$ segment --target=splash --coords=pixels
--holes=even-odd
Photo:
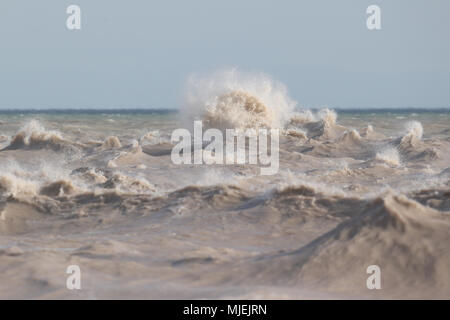
[[[291,118],[290,119],[290,124],[295,126],[302,125],[306,123],[314,122],[317,121],[317,117],[309,110],[301,110],[303,111],[294,112]]]
[[[120,148],[123,146],[117,136],[110,136],[104,141],[101,147],[105,149],[115,149]]]
[[[81,148],[84,146],[79,143],[70,141],[63,138],[60,132],[53,130],[48,130],[38,121],[33,119],[26,123],[11,139],[9,145],[2,150],[32,149],[36,149],[49,148],[58,151],[67,148]]]
[[[308,137],[313,139],[320,140],[335,139],[339,137],[343,134],[349,130],[345,127],[341,126],[336,123],[337,119],[336,111],[326,108],[318,111],[319,112],[314,113],[309,110],[303,110],[299,112],[295,112],[290,119],[289,126],[292,126],[296,128],[300,128],[306,132]],[[359,136],[359,132],[355,134]]]
[[[118,192],[130,193],[139,193],[143,194],[148,193],[152,193],[156,191],[155,187],[144,178],[142,177],[131,177],[121,173],[116,173],[109,179],[104,183],[101,186],[106,189],[114,189]]]
[[[73,194],[77,191],[77,189],[70,180],[58,180],[60,181],[53,182],[47,185],[43,186],[40,190],[40,194],[43,195],[56,197]]]
[[[336,143],[340,143],[347,144],[351,145],[360,143],[362,140],[361,136],[357,130],[353,129],[350,130],[345,132],[344,133],[344,134],[337,139]]]
[[[409,121],[411,122],[407,122],[405,126],[406,131],[406,135],[408,135],[420,139],[418,140],[422,139],[423,133],[423,128],[422,124],[418,121]]]
[[[399,147],[401,152],[406,154],[415,152],[419,149],[422,144],[421,140],[423,135],[423,128],[421,123],[417,121],[410,121],[405,124],[405,129],[406,133],[400,138]]]
[[[367,138],[376,137],[375,131],[372,125],[369,124],[369,125],[361,130],[361,134],[362,136]]]
[[[400,157],[398,152],[396,148],[387,148],[377,153],[375,157],[376,159],[395,166],[399,166],[400,164]]]
[[[327,108],[326,108],[324,109],[323,109],[318,112],[318,116],[323,122],[325,126],[326,127],[330,127],[335,125],[336,124],[337,116],[336,112]]]
[[[63,139],[60,133],[56,131],[50,131],[45,129],[39,121],[35,120],[31,120],[24,125],[12,138],[10,143],[9,148],[12,149],[20,148],[24,146],[36,146],[44,144],[52,144],[56,145],[63,141]]]
[[[5,173],[0,174],[0,195],[16,197],[32,197],[40,194],[49,195],[60,195],[70,193],[79,189],[73,185],[68,176],[68,172],[62,168],[58,167],[54,164],[50,163],[42,163],[37,167],[23,167],[15,162],[11,162],[3,166]]]
[[[243,129],[252,128],[281,128],[290,118],[294,110],[296,103],[290,98],[284,85],[263,74],[244,73],[234,69],[218,72],[206,77],[192,76],[188,79],[185,101],[185,108],[181,110],[182,116],[191,123],[196,119],[203,119],[208,126],[220,129],[233,128]]]
[[[15,197],[20,196],[33,196],[37,194],[39,189],[38,184],[34,181],[30,181],[26,179],[22,178],[10,173],[5,173],[0,176],[0,194],[6,196],[11,196]]]

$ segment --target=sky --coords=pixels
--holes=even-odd
[[[450,108],[450,0],[307,0],[161,0],[157,1],[141,0],[120,1],[112,0],[0,0],[0,109],[33,108],[177,108],[181,106],[184,83],[191,74],[213,72],[218,69],[236,67],[243,71],[263,72],[286,85],[292,98],[305,107],[358,108],[393,108],[408,107],[431,108]],[[67,7],[74,4],[81,8],[81,30],[68,30],[66,26]],[[381,30],[368,30],[366,8],[374,3],[381,8]]]

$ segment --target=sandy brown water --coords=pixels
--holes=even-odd
[[[332,111],[298,112],[283,123],[280,138],[280,161],[278,174],[262,177],[256,165],[174,165],[171,160],[171,132],[187,122],[182,112],[140,111],[4,112],[0,117],[0,298],[80,298],[84,299],[109,298],[389,298],[450,298],[450,112],[443,110],[427,111],[419,110]],[[68,290],[66,286],[68,265],[79,265],[82,277],[82,290]],[[366,267],[378,264],[382,275],[382,290],[368,290]],[[272,122],[264,110],[258,115],[268,127]],[[219,123],[233,123],[234,118],[221,118]],[[218,114],[210,113],[206,118],[217,119]]]

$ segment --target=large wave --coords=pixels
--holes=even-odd
[[[184,105],[181,110],[182,117],[191,123],[195,119],[205,120],[203,125],[220,129],[233,128],[243,129],[264,127],[269,128],[281,128],[291,117],[296,105],[295,101],[289,97],[286,87],[281,83],[262,73],[247,73],[234,69],[216,72],[206,76],[192,75],[187,82]]]

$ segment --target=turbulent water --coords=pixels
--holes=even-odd
[[[186,122],[186,112],[116,111],[2,112],[0,118],[0,298],[7,298],[377,298],[450,298],[450,112],[444,110],[312,111],[290,108],[288,118],[281,121],[278,112],[270,111],[266,97],[246,89],[233,90],[210,101],[202,112],[194,113],[213,127],[281,127],[279,173],[261,177],[257,165],[174,165],[171,160],[171,132]],[[81,270],[82,290],[66,289],[68,265],[78,265]],[[369,290],[366,285],[368,265],[378,265],[381,270],[381,290]],[[246,115],[234,118],[226,112],[237,108]]]

